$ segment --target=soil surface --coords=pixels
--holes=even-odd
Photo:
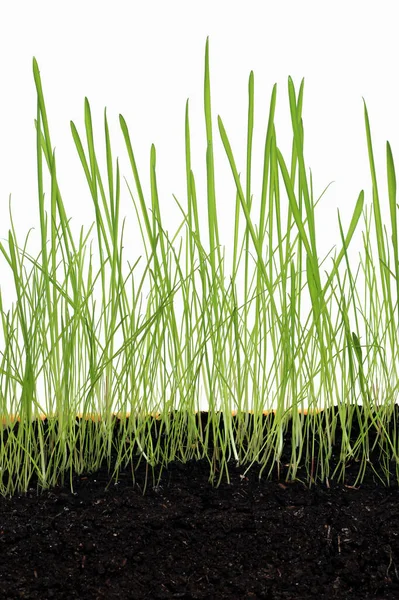
[[[255,465],[244,475],[246,468],[229,462],[230,485],[224,477],[218,489],[209,483],[209,460],[170,463],[154,481],[151,469],[143,462],[134,467],[134,486],[131,467],[120,472],[118,482],[111,482],[106,466],[95,473],[74,476],[72,494],[68,483],[40,493],[33,481],[27,494],[0,499],[0,599],[104,599],[109,600],[185,598],[190,599],[330,599],[399,599],[399,494],[394,467],[391,462],[392,487],[384,486],[379,479],[382,449],[373,451],[361,485],[354,486],[362,461],[347,462],[344,480],[339,483],[331,479],[313,484],[285,481],[291,450],[288,441],[285,445],[279,472],[275,466],[270,480],[265,471],[259,480],[260,465]],[[298,472],[299,479],[306,480],[306,470],[303,465]],[[340,437],[337,430],[337,451],[331,462],[339,456]]]

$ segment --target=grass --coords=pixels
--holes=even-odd
[[[342,428],[341,465],[356,455],[367,463],[369,427],[378,429],[380,449],[395,462],[399,482],[397,440],[389,437],[386,428],[392,418],[398,381],[399,266],[395,167],[390,147],[387,142],[387,169],[391,234],[383,227],[367,107],[363,105],[372,184],[372,204],[369,216],[360,191],[349,225],[344,228],[338,211],[341,249],[333,255],[331,270],[322,272],[316,245],[315,206],[312,181],[305,168],[302,112],[304,80],[297,95],[292,79],[287,79],[293,137],[290,164],[278,149],[274,119],[278,86],[273,86],[264,151],[264,165],[259,214],[252,205],[251,165],[254,122],[254,76],[251,71],[248,88],[248,124],[245,183],[241,181],[225,124],[217,117],[218,130],[236,187],[235,217],[232,273],[225,277],[225,262],[220,243],[215,185],[213,122],[210,95],[209,44],[206,40],[204,98],[207,143],[206,160],[209,251],[200,230],[195,179],[191,159],[189,105],[187,100],[185,119],[187,209],[174,197],[183,217],[173,238],[163,229],[157,189],[155,146],[151,147],[151,207],[144,197],[128,127],[121,114],[119,120],[137,192],[127,185],[134,204],[146,252],[146,265],[138,286],[133,274],[141,257],[124,273],[123,238],[125,221],[120,220],[120,173],[118,160],[114,162],[105,110],[106,175],[101,174],[96,155],[90,106],[85,98],[85,125],[86,149],[75,125],[71,121],[71,131],[94,204],[100,269],[94,275],[91,248],[88,268],[86,261],[87,243],[91,230],[74,241],[57,181],[56,157],[52,147],[38,63],[33,58],[33,71],[37,92],[37,162],[41,252],[35,260],[27,251],[27,240],[20,248],[12,219],[7,244],[0,243],[0,249],[12,271],[17,299],[6,313],[0,292],[1,331],[4,341],[0,365],[0,412],[3,421],[0,449],[0,493],[4,496],[27,490],[32,474],[38,477],[38,489],[49,487],[71,474],[95,469],[116,450],[119,458],[111,476],[138,457],[153,466],[175,460],[208,458],[211,482],[219,484],[224,474],[229,479],[228,461],[246,465],[279,463],[287,419],[292,419],[293,448],[289,477],[295,479],[300,458],[313,462],[315,440],[319,440],[320,481],[334,476],[329,464],[338,423]],[[347,252],[362,214],[365,222],[364,253],[355,274]],[[197,418],[201,384],[204,388],[209,408],[209,422],[205,430]],[[45,210],[43,178],[46,165],[51,177],[50,214]],[[361,434],[355,443],[349,438],[354,413],[361,416]],[[166,441],[162,444],[149,434],[155,417]],[[281,183],[289,203],[286,224],[282,221]],[[365,276],[364,297],[359,299],[357,284],[360,268]],[[114,441],[115,414],[121,419],[122,431],[118,443]],[[373,220],[379,257],[374,256],[370,239]],[[144,281],[151,283],[147,303],[141,311]],[[244,262],[244,290],[236,285],[243,258]],[[311,310],[302,317],[304,297],[311,300]],[[184,305],[181,320],[175,312],[178,298]],[[275,418],[270,423],[261,417],[272,410]],[[327,407],[338,406],[337,414],[330,418]],[[38,381],[44,384],[44,395],[38,397]],[[211,453],[209,442],[211,433],[216,443]],[[247,415],[253,415],[251,434]],[[304,413],[312,414],[304,426]],[[393,247],[393,267],[388,245]],[[393,360],[388,364],[387,349]]]

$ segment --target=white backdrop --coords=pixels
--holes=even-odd
[[[260,198],[263,154],[272,84],[278,84],[276,117],[277,143],[287,161],[290,155],[292,135],[286,82],[290,74],[298,92],[302,77],[306,77],[303,112],[306,166],[312,170],[315,198],[334,180],[316,211],[319,257],[324,257],[334,244],[341,248],[336,210],[339,208],[346,232],[359,192],[364,188],[366,204],[372,201],[362,97],[366,100],[370,118],[384,223],[389,223],[385,154],[386,139],[390,141],[394,157],[399,166],[398,74],[397,63],[399,46],[395,2],[338,1],[199,1],[155,0],[151,2],[71,0],[66,3],[39,0],[27,1],[0,4],[0,239],[6,241],[9,227],[9,195],[18,238],[22,246],[30,226],[37,228],[28,247],[35,256],[40,251],[36,169],[36,94],[32,71],[32,56],[38,60],[48,114],[52,144],[56,149],[58,180],[65,207],[76,237],[82,224],[87,232],[94,219],[94,207],[70,130],[70,119],[84,138],[84,97],[88,97],[92,112],[95,140],[104,176],[106,172],[103,115],[106,106],[115,160],[119,155],[121,171],[138,198],[118,119],[120,112],[127,122],[146,200],[150,206],[149,160],[151,143],[156,146],[159,199],[165,228],[174,233],[182,219],[172,194],[186,207],[184,124],[186,98],[190,98],[191,150],[203,231],[207,232],[205,140],[203,93],[205,41],[209,35],[217,204],[222,243],[226,245],[226,260],[233,240],[235,187],[217,128],[217,114],[222,116],[243,182],[245,174],[248,80],[251,69],[255,77],[255,119],[252,190],[255,197]],[[11,271],[0,256],[0,282],[5,307],[14,298]],[[140,236],[125,234],[125,256],[132,265],[143,250]],[[122,177],[121,217],[127,215],[134,228],[136,223],[134,207]],[[359,229],[352,243],[352,252],[362,251],[362,239]],[[47,203],[51,188],[46,186]]]

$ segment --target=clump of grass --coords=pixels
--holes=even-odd
[[[38,64],[33,59],[33,71],[37,92],[37,159],[41,252],[36,259],[19,246],[13,222],[6,245],[0,248],[13,273],[17,302],[5,313],[0,290],[1,325],[4,342],[0,367],[0,406],[3,423],[0,448],[0,494],[5,495],[27,490],[31,476],[36,475],[41,489],[52,486],[69,471],[72,487],[72,474],[95,469],[116,450],[117,458],[112,477],[137,456],[153,466],[174,460],[209,459],[211,483],[229,475],[229,461],[250,466],[256,462],[279,464],[287,421],[292,418],[292,457],[288,476],[295,479],[300,458],[313,465],[316,438],[319,443],[320,480],[329,482],[331,457],[337,423],[342,427],[341,465],[358,454],[367,465],[369,427],[379,430],[381,452],[395,462],[399,482],[396,436],[386,434],[393,413],[397,386],[399,268],[395,169],[391,149],[387,142],[387,169],[394,264],[391,268],[387,231],[383,228],[367,108],[363,105],[374,202],[368,220],[363,191],[359,194],[349,225],[345,229],[338,214],[341,250],[332,258],[332,270],[322,272],[316,245],[315,205],[312,182],[305,169],[302,112],[304,80],[297,95],[292,80],[287,79],[293,137],[290,167],[278,147],[274,121],[277,87],[273,86],[264,151],[264,163],[259,215],[252,205],[251,167],[254,120],[254,75],[250,72],[245,185],[241,182],[228,134],[220,116],[216,121],[236,188],[233,265],[227,286],[219,233],[215,184],[213,124],[210,96],[209,46],[206,40],[204,102],[207,143],[206,159],[209,250],[205,246],[199,224],[195,178],[191,161],[189,106],[187,101],[185,119],[187,209],[175,198],[184,218],[172,239],[163,227],[157,191],[155,146],[151,147],[151,209],[145,199],[125,118],[119,117],[137,194],[130,193],[136,210],[148,260],[138,287],[133,275],[141,256],[125,276],[123,269],[123,225],[120,221],[120,175],[118,159],[114,164],[107,118],[105,111],[106,173],[102,175],[97,161],[89,101],[85,99],[85,124],[86,150],[74,122],[71,131],[94,203],[100,270],[93,276],[92,252],[86,269],[87,236],[82,231],[77,244],[73,239],[57,180],[56,158],[52,147]],[[362,213],[365,219],[363,272],[366,278],[364,299],[359,297],[348,250]],[[201,426],[199,396],[201,384],[205,390],[209,411],[207,427]],[[43,180],[45,164],[51,176],[50,214],[45,210]],[[362,402],[360,436],[351,442],[351,423]],[[287,223],[283,230],[280,190],[281,180],[288,200]],[[237,279],[244,252],[244,280],[243,301],[238,301]],[[181,230],[185,235],[185,261],[174,243]],[[379,256],[373,257],[370,235],[372,215]],[[147,277],[151,290],[142,313],[142,289]],[[309,296],[312,308],[303,324],[303,298]],[[175,311],[178,297],[185,307],[180,321]],[[115,414],[121,425],[117,444],[114,438]],[[44,381],[44,396],[38,397],[38,381]],[[261,417],[273,409],[274,419],[266,422]],[[158,436],[150,434],[155,417],[158,424]],[[100,287],[100,315],[94,293]],[[387,365],[387,348],[391,351],[392,363]],[[303,413],[311,415],[304,426]],[[240,242],[240,222],[245,228]],[[336,406],[331,418],[327,409]],[[378,389],[369,385],[378,379]]]

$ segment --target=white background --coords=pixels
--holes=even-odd
[[[97,150],[104,180],[106,173],[103,115],[106,106],[115,160],[119,155],[122,174],[138,199],[118,119],[121,112],[128,125],[146,201],[150,205],[149,159],[152,142],[157,149],[157,176],[160,204],[165,228],[173,234],[182,220],[172,194],[186,207],[184,124],[186,98],[190,99],[192,166],[196,179],[201,220],[207,241],[205,135],[203,92],[205,41],[209,35],[217,203],[222,244],[232,246],[235,188],[217,127],[217,114],[222,117],[244,183],[247,121],[248,76],[253,69],[255,77],[255,120],[252,193],[258,199],[261,191],[263,150],[273,83],[278,83],[276,121],[278,145],[289,165],[292,135],[286,82],[290,74],[298,92],[302,77],[306,78],[303,111],[306,167],[312,169],[315,199],[334,180],[316,211],[319,256],[323,258],[335,243],[341,249],[336,211],[338,207],[346,232],[359,192],[364,188],[367,205],[372,201],[362,97],[366,99],[371,125],[384,222],[390,224],[386,179],[386,139],[390,141],[394,157],[399,165],[398,74],[399,41],[395,2],[321,1],[163,1],[141,2],[71,0],[67,2],[14,0],[0,5],[0,240],[7,240],[9,226],[9,194],[18,238],[21,247],[31,226],[37,228],[29,248],[35,257],[39,251],[39,227],[36,169],[36,94],[32,71],[32,59],[35,55],[40,69],[53,146],[56,150],[59,185],[68,217],[72,217],[72,230],[77,236],[82,224],[86,232],[94,220],[94,207],[70,130],[71,119],[84,139],[84,97],[88,97],[91,106]],[[0,281],[5,306],[13,295],[10,268],[0,256]],[[139,233],[125,238],[125,256],[132,265],[143,250]],[[122,177],[122,216],[136,224],[134,207]],[[362,252],[362,238],[359,230],[352,249]],[[47,209],[50,191],[46,186]]]

